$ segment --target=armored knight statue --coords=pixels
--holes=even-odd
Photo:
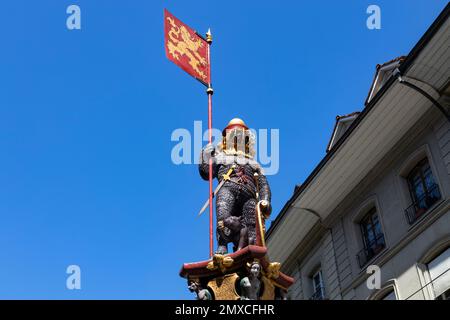
[[[212,174],[219,182],[219,189],[216,195],[216,209],[217,227],[216,231],[218,246],[216,254],[226,254],[228,250],[228,243],[233,243],[233,251],[239,250],[248,245],[254,245],[257,239],[256,230],[257,217],[256,212],[256,206],[259,202],[262,215],[266,218],[271,214],[271,192],[266,178],[261,167],[254,158],[255,154],[254,146],[255,136],[241,119],[235,118],[230,121],[222,133],[222,142],[215,147],[209,144],[202,150],[199,167],[200,176],[207,181],[209,177],[209,159],[212,158]]]

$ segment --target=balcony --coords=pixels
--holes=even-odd
[[[371,242],[367,243],[366,247],[360,251],[357,255],[357,257],[358,263],[360,268],[364,267],[370,260],[385,248],[385,241],[384,236],[383,234],[379,234],[376,239],[375,239]]]
[[[430,207],[434,205],[437,201],[441,199],[441,195],[437,184],[433,184],[423,196],[418,199],[411,205],[405,210],[405,214],[410,225],[414,224],[415,222],[427,212]]]

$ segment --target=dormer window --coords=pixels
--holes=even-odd
[[[401,63],[405,58],[403,55],[397,58],[382,64],[376,66],[376,73],[367,98],[366,101],[366,105],[370,101],[383,86],[388,80],[391,76],[395,68],[399,67]]]
[[[352,113],[347,115],[341,116],[337,116],[336,118],[336,122],[331,138],[327,147],[327,152],[331,150],[331,149],[339,140],[345,133],[360,113],[361,112],[354,112]]]

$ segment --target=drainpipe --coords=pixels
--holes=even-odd
[[[397,67],[393,72],[393,76],[397,78],[399,82],[400,83],[408,87],[413,89],[421,94],[425,97],[430,101],[431,101],[433,105],[439,109],[441,113],[443,113],[447,120],[448,121],[450,122],[450,115],[448,111],[436,100],[430,95],[422,89],[414,84],[403,79],[400,71]],[[425,82],[418,80],[416,80],[422,82],[426,84]]]

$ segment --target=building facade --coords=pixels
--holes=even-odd
[[[296,187],[293,195],[273,222],[267,233],[267,243],[272,260],[281,262],[286,273],[294,276],[296,281],[289,293],[289,299],[450,299],[450,122],[439,107],[449,111],[450,99],[450,29],[449,8],[448,4],[409,54],[378,66],[363,111],[338,118],[325,156],[303,184]],[[415,86],[406,85],[403,80]]]

